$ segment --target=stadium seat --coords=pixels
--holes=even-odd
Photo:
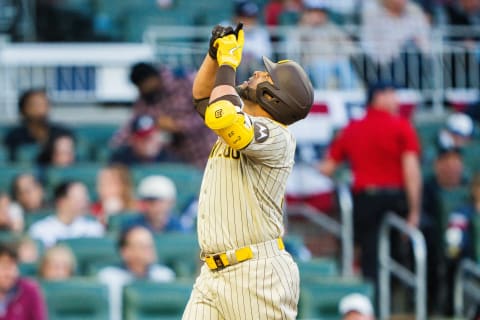
[[[428,121],[424,121],[422,122],[416,123],[415,127],[420,140],[422,144],[422,146],[426,146],[434,143],[437,134],[439,130],[443,127],[444,123],[440,121],[432,121],[426,122]]]
[[[128,221],[140,215],[136,212],[122,212],[114,215],[110,215],[108,218],[107,225],[107,230],[110,235],[116,238],[120,233],[124,224]]]
[[[193,284],[190,282],[159,283],[145,282],[136,282],[125,287],[123,301],[125,320],[166,320],[181,319],[185,307],[188,301]]]
[[[32,166],[24,164],[6,164],[4,165],[0,165],[0,190],[3,190],[9,192],[11,187],[12,180],[18,175],[24,173],[35,173],[34,169]]]
[[[190,279],[195,277],[200,263],[199,254],[200,251],[197,239],[196,234],[170,233],[165,233],[155,236],[155,242],[157,254],[159,261],[160,262],[172,268],[175,272],[178,278],[185,278]]]
[[[300,17],[299,13],[292,11],[287,11],[280,14],[279,19],[280,26],[281,25],[296,25],[298,22],[300,18]]]
[[[107,287],[96,282],[77,279],[64,281],[44,282],[41,283],[46,299],[48,310],[50,320],[82,320],[86,319],[93,320],[104,320],[109,318],[109,304]]]
[[[480,171],[480,141],[474,140],[468,146],[464,148],[463,153],[463,157],[465,165],[465,167],[469,169],[472,172],[476,172]]]
[[[17,148],[16,152],[16,156],[17,160],[16,163],[27,164],[35,164],[36,162],[37,157],[41,149],[39,145],[35,144],[30,144],[26,145],[22,145]]]
[[[59,241],[59,244],[63,244],[69,247],[72,251],[77,261],[77,269],[79,274],[83,275],[89,272],[90,265],[96,264],[102,262],[112,263],[112,264],[116,263],[120,260],[119,255],[115,241],[109,237],[101,237],[95,238],[78,238],[63,240]]]
[[[46,175],[47,185],[48,192],[51,193],[58,184],[66,180],[76,180],[81,182],[85,184],[90,194],[91,198],[94,198],[95,194],[97,174],[103,164],[95,163],[89,163],[87,164],[79,164],[64,168],[60,168],[52,167],[48,168]]]
[[[19,266],[19,270],[21,275],[25,277],[36,277],[38,272],[38,267],[39,267],[37,263],[20,263]]]
[[[90,143],[86,140],[81,138],[77,138],[76,140],[75,147],[75,158],[77,163],[83,163],[92,161],[96,161],[96,160],[93,155],[93,152],[91,152],[90,148]]]
[[[478,215],[475,215],[472,222],[473,224],[473,233],[472,238],[474,242],[474,244],[473,242],[474,248],[475,259],[480,265],[480,215],[476,214]]]
[[[109,142],[113,135],[119,127],[118,124],[87,124],[83,125],[80,125],[73,128],[74,132],[76,136],[84,139],[89,142],[102,148]]]
[[[20,238],[22,236],[17,233],[9,231],[4,230],[0,230],[0,243],[6,244],[10,244],[12,245],[16,243]]]
[[[302,282],[314,281],[320,277],[329,277],[338,276],[338,267],[337,263],[334,259],[322,258],[316,258],[309,261],[296,261],[299,269]]]
[[[184,0],[179,2],[180,7],[191,12],[195,20],[195,23],[199,25],[212,26],[216,25],[221,23],[230,22],[233,14],[234,8],[234,1],[213,0],[205,1],[199,1],[193,2],[196,5],[192,5],[192,1]],[[204,14],[208,12],[216,12],[213,14]]]
[[[299,312],[299,319],[310,319],[337,320],[341,319],[338,310],[338,305],[341,299],[348,294],[353,293],[358,293],[363,294],[373,300],[373,286],[369,283],[361,281],[357,279],[337,278],[318,278],[316,281],[302,282],[301,289],[300,299],[298,308]]]
[[[162,163],[164,164],[153,165],[135,166],[131,168],[132,173],[136,186],[142,178],[152,175],[163,175],[169,177],[175,183],[177,190],[177,203],[176,208],[178,212],[183,212],[188,206],[198,195],[202,178],[202,172],[196,168],[190,165],[175,163]]]
[[[0,145],[0,164],[4,165],[9,161],[8,156],[9,158],[8,150],[2,145]]]
[[[79,154],[80,160],[87,160],[105,162],[108,160],[109,150],[106,146],[108,146],[110,140],[118,128],[118,125],[106,124],[90,124],[78,126],[73,129],[77,138],[79,143],[77,145],[84,154]]]
[[[31,226],[32,225],[42,219],[50,215],[56,213],[52,210],[41,210],[43,211],[39,211],[30,213],[26,213],[24,216],[25,226],[25,230],[28,231],[28,230]]]
[[[180,10],[178,7],[174,6],[170,8],[161,9],[153,2],[150,3],[142,6],[140,6],[136,3],[126,8],[128,10],[128,14],[122,19],[123,21],[121,28],[126,41],[133,42],[141,42],[142,40],[143,34],[148,27],[153,26],[191,25],[194,25],[194,18],[190,15],[190,11]]]

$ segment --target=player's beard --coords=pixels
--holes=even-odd
[[[237,86],[237,91],[242,98],[252,102],[255,103],[257,103],[257,96],[256,89],[253,89],[247,86],[248,87],[242,88],[241,86]]]

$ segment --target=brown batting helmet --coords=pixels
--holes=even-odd
[[[277,121],[287,125],[291,124],[306,117],[310,110],[313,103],[314,96],[313,87],[307,75],[301,66],[296,62],[289,60],[285,60],[275,63],[263,56],[264,64],[268,73],[273,81],[273,85],[267,81],[258,84],[256,92],[256,97],[257,103]]]

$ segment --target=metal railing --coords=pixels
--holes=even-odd
[[[0,43],[0,102],[7,116],[15,112],[15,100],[21,90],[33,86],[45,86],[54,102],[75,103],[93,103],[102,101],[97,89],[108,85],[114,80],[127,77],[127,71],[134,59],[132,54],[120,61],[117,57],[125,57],[126,50],[117,49],[108,57],[102,52],[108,52],[108,48],[120,44],[100,44],[96,47],[88,44],[27,44]],[[343,26],[344,32],[352,38],[352,46],[336,46],[334,53],[335,58],[344,57],[343,67],[348,64],[347,78],[354,74],[360,79],[360,90],[364,80],[371,81],[380,78],[389,78],[418,93],[419,103],[427,102],[438,113],[443,112],[443,101],[451,96],[450,91],[467,91],[468,94],[461,94],[460,100],[470,95],[477,98],[480,85],[479,56],[476,47],[454,37],[458,35],[470,35],[475,39],[480,39],[480,28],[463,29],[437,28],[431,31],[429,51],[420,53],[414,50],[404,50],[401,57],[388,67],[375,65],[365,51],[360,26]],[[195,69],[199,66],[206,52],[211,27],[177,26],[153,26],[145,29],[144,38],[143,50],[152,52],[151,60],[174,68],[180,66]],[[273,40],[271,44],[274,59],[290,58],[298,61],[306,67],[311,56],[317,56],[320,61],[329,61],[333,52],[324,52],[322,46],[310,46],[307,52],[297,39],[302,29],[297,27],[277,27],[266,29]],[[325,80],[323,85],[317,85],[317,89],[346,90],[338,86],[338,76],[333,76],[333,81]],[[123,94],[125,86],[112,85],[112,97]],[[261,63],[248,65],[245,60],[238,70],[253,68],[258,69]],[[328,71],[317,71],[319,79],[330,77]],[[122,72],[110,72],[111,68],[125,70]],[[134,44],[122,44],[130,46],[133,51]],[[87,54],[88,48],[96,49]]]
[[[378,258],[379,266],[379,291],[380,319],[384,320],[390,318],[391,306],[391,282],[390,275],[393,275],[400,279],[403,283],[415,290],[415,314],[417,320],[427,320],[426,307],[426,247],[424,238],[422,234],[419,230],[408,225],[405,220],[392,213],[388,213],[381,225],[379,236],[379,254]],[[395,229],[406,235],[412,241],[415,266],[415,272],[413,272],[393,259],[391,255],[391,244],[390,237],[392,229]]]
[[[328,215],[308,205],[300,205],[288,206],[287,211],[288,215],[298,215],[303,217],[323,228],[329,233],[340,239],[341,245],[342,276],[349,277],[353,275],[353,262],[354,256],[353,251],[352,202],[351,195],[348,186],[344,184],[340,184],[337,188],[337,192],[340,206],[341,223],[332,218]]]
[[[457,271],[455,276],[454,299],[454,306],[455,316],[459,318],[464,317],[465,307],[465,295],[467,295],[474,300],[473,305],[474,307],[480,305],[480,266],[473,261],[468,259],[463,259],[460,263]],[[468,281],[472,277],[476,278],[478,282],[476,284],[472,281]]]

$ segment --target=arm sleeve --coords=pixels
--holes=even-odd
[[[195,109],[202,119],[205,119],[205,113],[206,109],[209,104],[209,97],[205,97],[207,98],[199,99],[194,99],[193,101]]]
[[[253,160],[260,162],[271,167],[280,167],[289,166],[293,160],[293,154],[292,149],[295,150],[295,141],[293,137],[286,128],[279,124],[265,118],[252,118],[254,136],[251,142],[245,149],[241,150],[241,153],[246,155]]]
[[[403,152],[413,152],[417,154],[420,154],[420,145],[418,137],[415,130],[411,124],[406,120],[403,121],[402,128],[401,146]]]

